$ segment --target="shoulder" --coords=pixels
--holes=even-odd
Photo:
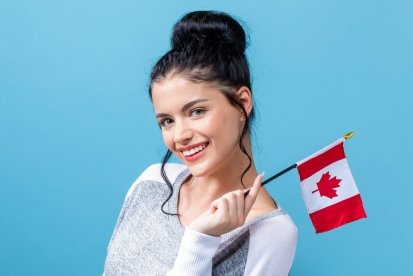
[[[249,226],[250,238],[254,247],[263,247],[259,250],[278,250],[281,248],[287,249],[287,247],[294,250],[297,242],[298,234],[298,230],[296,226],[289,215],[283,210],[280,208],[257,218]],[[275,246],[268,246],[272,244]]]
[[[246,274],[258,275],[287,275],[291,267],[294,257],[297,243],[298,231],[296,226],[288,214],[282,210],[278,209],[265,217],[265,218],[255,222],[249,226],[250,238],[250,242],[246,270]]]
[[[139,182],[148,181],[164,182],[164,181],[161,175],[161,163],[158,163],[151,165],[144,170],[134,183],[134,184],[138,184]],[[165,166],[165,170],[166,174],[171,182],[175,181],[179,174],[186,170],[186,166],[181,164],[175,163],[167,163]]]
[[[161,169],[162,163],[157,163],[153,164],[146,168],[134,182],[127,193],[126,198],[129,196],[139,183],[146,181],[150,181],[163,183],[165,182],[162,177],[161,173]],[[181,173],[188,168],[184,165],[176,163],[167,163],[165,166],[165,172],[168,178],[171,183],[175,182],[178,177]]]
[[[296,226],[289,215],[283,210],[280,208],[278,209],[259,217],[249,226],[250,232],[255,233],[263,234],[268,233],[277,233],[278,235],[289,236],[292,238],[296,237],[298,234],[298,230]]]

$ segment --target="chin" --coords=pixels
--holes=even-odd
[[[206,173],[205,169],[201,166],[194,165],[183,163],[186,165],[192,176],[201,177],[206,175]]]
[[[184,162],[191,174],[192,175],[197,177],[201,177],[206,176],[211,174],[211,171],[210,166],[209,166],[205,164],[192,164]]]

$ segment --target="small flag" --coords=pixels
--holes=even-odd
[[[313,224],[317,233],[328,231],[359,219],[367,217],[363,205],[362,200],[352,175],[344,152],[343,143],[346,139],[342,138],[307,158],[297,163],[297,167],[300,178],[302,192],[306,206]]]

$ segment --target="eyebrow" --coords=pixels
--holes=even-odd
[[[204,102],[209,100],[207,99],[198,99],[189,102],[183,105],[182,109],[181,107],[181,112],[184,112],[191,108],[192,106],[201,102]],[[156,113],[156,118],[165,117],[169,116],[169,114],[165,113],[158,113],[157,115]]]

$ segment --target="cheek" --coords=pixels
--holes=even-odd
[[[212,138],[216,138],[219,139],[219,144],[231,144],[238,143],[240,132],[240,123],[237,116],[230,112],[228,113],[224,113],[220,112],[222,113],[217,113],[205,120],[202,126],[202,132],[206,134]]]
[[[172,150],[174,145],[174,142],[173,137],[171,132],[166,131],[162,131],[162,136],[164,143],[168,149]]]

